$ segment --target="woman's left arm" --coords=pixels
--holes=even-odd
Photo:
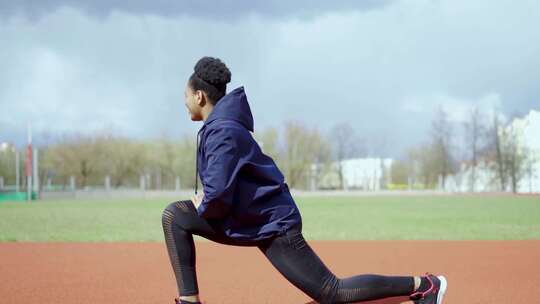
[[[206,218],[221,218],[226,216],[229,211],[233,201],[233,196],[236,183],[236,175],[238,171],[239,153],[233,132],[223,127],[222,129],[212,130],[206,138],[205,149],[205,154],[207,162],[206,170],[202,173],[204,181],[204,195],[197,209],[200,216]]]

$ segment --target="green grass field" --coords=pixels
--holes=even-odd
[[[313,240],[393,240],[399,239],[456,240],[503,240],[540,239],[540,196],[424,196],[410,197],[382,196],[380,197],[301,197],[295,199],[302,213],[305,238]],[[103,241],[107,242],[120,241],[162,241],[161,212],[171,200],[133,200],[106,200],[70,201],[6,202],[0,203],[0,241]]]

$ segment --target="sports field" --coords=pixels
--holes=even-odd
[[[418,196],[412,197],[374,196],[372,197],[301,197],[295,199],[301,211],[305,238],[312,240],[511,240],[540,239],[540,196]],[[173,199],[160,200],[124,200],[50,201],[6,203],[0,203],[0,241],[80,241],[101,242],[134,241],[162,241],[161,212]]]
[[[296,201],[302,213],[304,236],[333,272],[342,277],[364,273],[376,273],[392,275],[421,274],[427,271],[446,274],[449,280],[449,289],[445,303],[534,303],[540,296],[537,286],[540,282],[540,274],[531,270],[540,268],[540,196],[505,196],[456,195],[452,196],[416,196],[328,197],[297,197]],[[171,303],[176,293],[175,283],[166,252],[161,225],[161,211],[171,200],[114,200],[14,202],[0,203],[0,280],[0,293],[5,303],[129,303]],[[307,303],[311,300],[280,276],[257,249],[225,246],[197,239],[197,265],[202,299],[207,303]],[[405,299],[388,299],[377,303],[400,303]]]

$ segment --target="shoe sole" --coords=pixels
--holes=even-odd
[[[437,277],[440,281],[440,285],[439,292],[438,292],[436,304],[442,304],[443,298],[448,286],[446,278],[443,276],[437,276]]]

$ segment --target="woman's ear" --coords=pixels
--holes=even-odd
[[[201,107],[203,107],[205,103],[205,97],[206,97],[203,91],[201,90],[196,90],[195,92],[196,100],[197,104]]]
[[[209,103],[209,99],[206,93],[207,92],[201,91],[203,90],[198,90],[198,94],[200,94],[198,101],[199,106],[201,107],[205,106],[208,101]]]

